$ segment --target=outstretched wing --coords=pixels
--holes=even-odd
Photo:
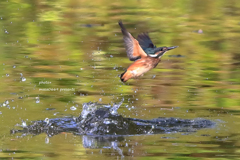
[[[139,34],[137,39],[139,43],[143,50],[147,49],[148,48],[155,48],[154,44],[153,43],[147,33],[141,33],[143,34]]]
[[[141,46],[140,46],[138,41],[129,33],[123,25],[121,21],[119,21],[119,24],[121,28],[123,36],[124,43],[128,58],[132,61],[134,61],[141,58],[142,57],[147,57],[147,55],[143,50]]]

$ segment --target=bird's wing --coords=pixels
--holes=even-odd
[[[137,39],[139,43],[142,48],[142,49],[151,48],[155,48],[154,44],[153,43],[148,35],[148,33],[141,33],[143,34],[139,34]]]
[[[143,57],[147,57],[147,55],[143,50],[141,46],[140,46],[138,41],[129,33],[123,25],[121,21],[119,21],[119,24],[121,28],[123,36],[123,38],[126,50],[128,58],[132,61],[134,61]]]

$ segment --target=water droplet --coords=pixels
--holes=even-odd
[[[21,81],[24,81],[22,82],[26,81],[26,78],[25,77],[21,77]]]
[[[24,128],[28,126],[27,125],[25,121],[22,121],[22,125],[20,125]]]
[[[69,108],[72,110],[76,110],[77,108],[73,106]]]
[[[9,104],[9,101],[7,100],[3,103],[8,104]]]
[[[40,99],[36,99],[35,103],[36,101],[36,103],[40,103]]]
[[[46,137],[45,139],[45,143],[48,144],[49,144],[50,139],[48,138],[50,137]]]
[[[44,122],[45,121],[48,125],[49,123],[49,118],[45,118]]]

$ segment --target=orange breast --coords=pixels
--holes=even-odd
[[[157,58],[147,57],[146,58],[142,58],[134,62],[133,64],[128,67],[127,71],[131,73],[132,75],[132,77],[138,77],[147,72],[153,68],[155,68],[159,62],[161,60]]]

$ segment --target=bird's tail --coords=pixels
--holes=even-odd
[[[128,71],[123,72],[120,76],[120,78],[122,82],[126,82],[124,80],[124,74]]]
[[[132,76],[132,74],[128,71],[127,70],[121,74],[120,78],[122,82],[125,82],[129,80]]]

